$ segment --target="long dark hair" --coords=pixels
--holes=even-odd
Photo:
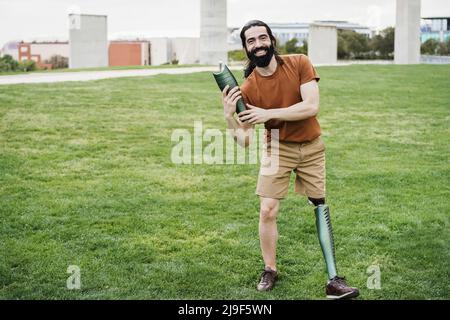
[[[245,24],[241,31],[240,36],[242,43],[242,45],[248,57],[248,55],[246,47],[246,43],[245,32],[252,27],[257,26],[261,26],[265,27],[270,38],[273,46],[275,49],[274,55],[278,63],[281,65],[284,63],[282,59],[279,55],[276,49],[276,39],[273,34],[272,31],[269,26],[265,23],[259,20],[251,20]],[[249,59],[248,58],[244,71],[244,78],[246,78],[252,73],[256,66],[256,64]]]

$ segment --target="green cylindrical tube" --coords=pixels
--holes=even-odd
[[[224,65],[224,69],[221,72],[217,73],[213,73],[213,75],[221,91],[228,85],[230,90],[235,87],[239,85],[238,84],[234,76],[227,66],[228,65]],[[237,101],[236,110],[238,114],[246,109],[243,99],[242,98]]]

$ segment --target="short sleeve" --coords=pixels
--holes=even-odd
[[[320,80],[320,76],[319,75],[313,66],[309,58],[305,55],[299,55],[299,68],[298,66],[299,73],[300,85],[307,83],[313,80],[319,81]]]
[[[246,103],[253,104],[250,101],[250,100],[246,91],[245,91],[246,89],[241,86],[240,91],[241,91],[241,95],[243,99],[246,109],[248,109],[246,104],[248,104]]]

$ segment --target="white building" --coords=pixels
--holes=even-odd
[[[9,41],[4,45],[0,51],[0,57],[2,57],[5,55],[10,55],[15,60],[19,60],[19,41]]]
[[[61,42],[57,41],[53,42],[27,42],[19,43],[19,48],[18,53],[19,55],[18,60],[33,60],[36,62],[43,62],[49,59],[54,55],[58,55],[69,58],[69,42]]]
[[[310,23],[268,23],[268,24],[277,40],[277,45],[283,45],[294,38],[298,39],[300,45],[303,41],[307,41],[309,36],[309,31]],[[358,24],[345,21],[315,21],[314,23],[320,24],[333,25],[339,30],[352,30],[365,35],[369,38],[371,38],[374,32],[369,28]],[[234,50],[242,48],[240,37],[240,28],[229,29],[230,34],[228,38],[229,46]]]
[[[108,66],[108,51],[107,28],[107,16],[103,15],[71,14],[69,16],[69,50],[70,54],[69,59],[69,68],[79,68],[100,67],[104,67]]]
[[[283,45],[287,42],[295,38],[301,43],[305,40],[307,40],[309,35],[309,23],[268,23],[268,24],[277,40],[277,45]]]
[[[200,47],[200,38],[188,37],[166,38],[168,37],[157,37],[153,38],[146,38],[150,43],[150,64],[154,66],[166,64],[170,63],[176,60],[180,64],[194,64],[199,63],[200,55],[199,51]]]
[[[431,38],[443,42],[447,41],[450,37],[450,17],[422,17],[421,36],[421,41],[422,43],[426,41]]]

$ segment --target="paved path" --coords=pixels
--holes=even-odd
[[[163,74],[183,74],[210,71],[209,72],[218,71],[218,67],[210,66],[205,67],[196,67],[176,68],[146,69],[124,70],[89,71],[71,72],[59,72],[29,73],[14,75],[8,75],[0,76],[0,85],[31,83],[49,83],[69,81],[86,81],[113,78],[125,77],[148,76]],[[230,69],[242,70],[242,67],[231,67]]]
[[[161,74],[183,74],[201,72],[214,72],[218,71],[218,66],[208,66],[204,67],[167,68],[153,69],[116,70],[94,71],[70,72],[42,72],[28,73],[13,75],[8,75],[0,76],[0,85],[31,83],[49,83],[71,81],[86,81],[113,78],[127,77],[146,76],[151,76]],[[345,66],[353,64],[392,64],[392,61],[377,61],[379,60],[369,61],[340,61],[333,66]],[[230,70],[242,70],[244,66],[230,66]],[[315,66],[323,66],[318,64]]]

